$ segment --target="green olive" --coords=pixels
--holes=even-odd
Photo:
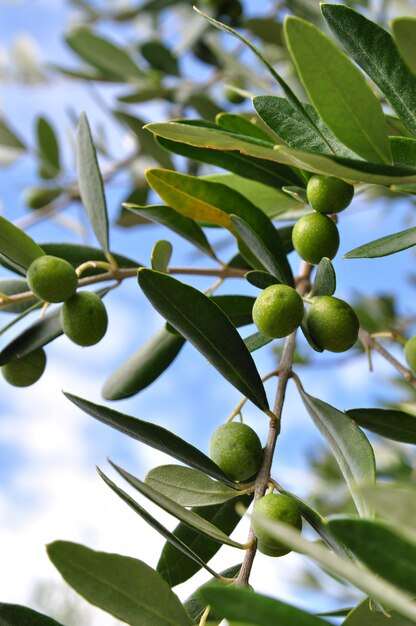
[[[31,352],[2,366],[1,371],[6,381],[10,384],[17,387],[24,387],[32,385],[42,376],[46,366],[46,356],[45,352],[41,347]]]
[[[287,524],[292,527],[301,530],[302,526],[302,519],[298,508],[295,502],[289,497],[283,494],[279,494],[271,493],[261,498],[254,504],[252,516],[252,528],[257,538],[259,551],[267,555],[276,557],[285,555],[292,550],[283,544],[270,533],[270,531],[262,526],[262,520],[266,520],[275,521]]]
[[[61,309],[60,316],[62,328],[65,334],[75,343],[82,346],[90,346],[99,342],[104,336],[107,330],[108,320],[106,309],[102,301],[99,296],[93,293],[85,291],[82,291],[75,294],[71,299],[64,303]]]
[[[405,358],[410,368],[415,375],[416,373],[416,335],[407,340],[405,344],[404,349]]]
[[[308,182],[306,193],[308,201],[314,210],[320,213],[327,214],[337,213],[342,211],[351,203],[354,193],[354,187],[348,183],[336,177],[320,175],[313,175]]]
[[[314,340],[321,348],[334,352],[343,352],[351,348],[358,339],[359,323],[357,316],[351,306],[344,301],[335,297],[323,296],[316,299],[310,307],[306,317],[306,323],[308,331]]]
[[[313,212],[302,217],[296,222],[292,232],[292,241],[295,249],[302,259],[312,264],[318,264],[324,256],[332,260],[338,251],[340,241],[337,226],[330,218],[317,212]]]
[[[262,291],[255,301],[252,314],[254,323],[261,332],[269,337],[278,338],[284,337],[295,331],[301,323],[304,315],[304,309],[303,300],[296,290],[289,286],[278,284],[271,285]]]
[[[230,422],[222,425],[214,431],[211,437],[209,447],[209,453],[212,460],[231,478],[236,481],[243,481],[253,476],[259,468],[263,454],[262,446],[259,438],[255,431],[247,425],[240,422]]]
[[[229,81],[230,87],[224,87],[224,94],[226,98],[230,103],[235,104],[240,104],[245,101],[246,97],[237,92],[232,89],[231,86],[234,86],[238,88],[242,88],[244,87],[242,83],[237,81]]]
[[[69,299],[75,294],[78,284],[78,278],[74,269],[70,263],[61,258],[49,255],[44,255],[35,259],[28,268],[26,277],[29,287],[34,294],[42,300],[53,303],[58,302],[63,302]]]

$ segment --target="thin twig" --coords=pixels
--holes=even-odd
[[[384,357],[403,377],[406,381],[415,386],[416,386],[416,378],[409,369],[405,367],[367,331],[361,328],[359,329],[359,339],[363,345],[372,350],[374,350]]]
[[[248,270],[230,267],[216,268],[171,267],[167,270],[169,274],[195,275],[200,276],[214,276],[221,279],[228,278],[242,278]],[[115,281],[119,283],[128,278],[135,277],[139,268],[115,268],[107,272],[83,278],[78,281],[78,287],[82,287],[109,281]],[[30,299],[33,299],[34,295],[31,291],[25,291],[17,294],[6,296],[6,300],[0,297],[0,309],[16,303],[23,302]]]

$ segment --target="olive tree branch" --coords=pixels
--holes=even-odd
[[[263,496],[269,483],[273,457],[277,439],[280,433],[281,419],[287,385],[292,373],[293,358],[296,342],[296,331],[286,338],[284,345],[282,354],[278,368],[279,376],[278,384],[273,409],[273,416],[270,420],[268,438],[264,450],[263,459],[255,482],[254,503]],[[248,540],[250,546],[246,552],[240,571],[236,580],[236,584],[246,584],[248,583],[257,548],[255,537],[252,529],[250,529]],[[310,290],[310,278],[313,266],[308,263],[302,262],[300,273],[296,280],[296,287],[298,292],[302,296]]]
[[[247,270],[233,267],[211,268],[171,267],[166,270],[168,274],[208,276],[214,276],[220,279],[231,278],[243,278]],[[78,287],[82,287],[109,281],[115,281],[119,283],[128,278],[137,277],[137,268],[114,268],[106,272],[92,276],[81,278],[78,282]],[[35,297],[32,291],[27,291],[12,295],[4,295],[0,294],[0,309],[11,305],[29,300]]]
[[[416,378],[409,369],[404,366],[387,350],[367,331],[360,327],[359,334],[359,339],[365,348],[376,351],[388,361],[401,375],[406,381],[415,386],[416,386]]]

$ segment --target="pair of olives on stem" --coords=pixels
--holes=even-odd
[[[49,255],[42,255],[35,259],[28,268],[26,277],[29,288],[38,298],[47,303],[63,303],[60,312],[60,320],[63,331],[68,338],[75,343],[82,346],[90,346],[99,342],[106,333],[108,322],[107,312],[101,298],[94,293],[86,291],[77,292],[78,278],[76,271],[70,263],[63,259]],[[38,348],[27,354],[11,361],[2,367],[2,373],[7,382],[15,386],[22,387],[33,385],[42,375],[46,365],[46,354],[42,348]]]
[[[310,306],[306,316],[306,326],[310,335],[319,348],[333,352],[343,352],[352,347],[358,338],[359,322],[355,313],[351,306],[341,299],[330,296],[322,296],[315,299]],[[268,286],[257,298],[253,307],[253,320],[258,329],[264,334],[270,337],[277,338],[285,337],[295,331],[300,325],[304,316],[304,304],[302,298],[294,288],[281,284]]]
[[[238,482],[253,478],[258,471],[262,461],[263,453],[261,442],[256,432],[249,426],[240,422],[230,422],[222,425],[215,430],[210,440],[209,452],[212,459],[229,477]],[[252,518],[252,528],[257,538],[259,551],[270,556],[282,556],[291,551],[274,537],[262,525],[263,520],[277,521],[285,523],[300,530],[302,526],[302,520],[297,506],[293,500],[286,495],[273,493],[264,496],[254,503]]]

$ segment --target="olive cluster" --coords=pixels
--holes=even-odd
[[[303,299],[295,289],[286,285],[276,284],[268,287],[258,296],[253,307],[253,321],[262,333],[273,338],[285,337],[295,331],[304,319],[307,331],[313,341],[319,349],[342,353],[352,347],[358,338],[359,322],[354,310],[344,300],[331,296],[322,296],[313,298],[308,311],[305,315]],[[302,259],[312,264],[317,264],[325,257],[332,259],[339,248],[339,236],[337,226],[327,214],[340,212],[351,202],[354,191],[352,186],[339,179],[326,176],[315,175],[310,178],[307,188],[307,197],[314,211],[300,218],[294,226],[292,237],[294,247]]]
[[[94,293],[86,291],[77,291],[78,283],[78,276],[72,265],[64,259],[49,255],[42,255],[34,260],[28,268],[26,277],[29,288],[39,299],[47,303],[63,303],[60,312],[60,320],[63,331],[68,338],[75,343],[82,346],[90,346],[99,342],[106,333],[108,321],[106,309],[100,297]],[[31,352],[6,364],[1,368],[3,376],[10,384],[21,387],[32,385],[40,378],[44,371],[46,364],[46,355],[42,347]]]

